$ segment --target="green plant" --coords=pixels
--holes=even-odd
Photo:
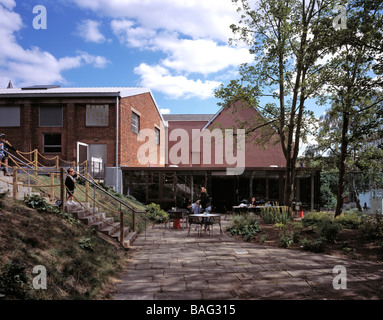
[[[302,220],[302,223],[304,227],[308,227],[317,225],[323,221],[323,220],[330,221],[333,219],[325,212],[318,212],[312,211],[314,212],[307,212]]]
[[[229,231],[232,236],[235,235],[240,235],[248,241],[249,241],[253,238],[255,234],[262,231],[258,224],[258,222],[256,218],[252,213],[244,215],[234,216],[232,220],[232,225],[226,228],[228,229],[225,230]]]
[[[158,217],[163,217],[167,219],[168,218],[168,214],[163,210],[161,209],[160,205],[154,203],[150,203],[150,204],[146,206],[146,211],[149,215],[149,219],[151,220],[155,220]]]
[[[355,210],[350,210],[343,212],[341,215],[337,216],[334,220],[342,225],[343,227],[351,229],[356,229],[367,219],[367,215],[361,212],[359,212]]]
[[[327,241],[334,243],[336,239],[340,229],[341,229],[341,226],[337,223],[330,220],[325,219],[318,223],[317,225],[317,229],[319,233],[319,235]]]
[[[267,237],[267,235],[265,234],[260,237],[260,242],[263,243],[266,241]]]
[[[301,240],[301,244],[303,249],[304,250],[316,253],[320,253],[324,251],[325,245],[325,239],[321,238],[314,240],[309,240],[305,238],[306,239]]]
[[[280,243],[283,248],[287,248],[294,242],[293,237],[293,232],[284,230],[279,235],[280,239]]]
[[[289,221],[291,220],[291,211],[289,207],[285,206],[281,207],[262,207],[261,210],[261,216],[263,221],[267,224],[271,224],[276,223],[285,224]]]
[[[383,221],[372,218],[368,218],[361,226],[361,228],[362,236],[368,239],[381,239],[383,236]]]
[[[94,245],[91,242],[91,238],[85,237],[80,238],[78,242],[79,242],[79,245],[82,249],[91,251],[95,251]]]

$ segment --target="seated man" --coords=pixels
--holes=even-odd
[[[192,204],[192,210],[194,214],[198,214],[202,212],[201,211],[200,200],[197,200],[196,202]]]

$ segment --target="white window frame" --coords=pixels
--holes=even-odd
[[[140,115],[133,111],[132,112],[132,117],[131,128],[134,133],[139,134],[140,128]],[[137,118],[137,120],[135,120],[133,116],[135,115]]]

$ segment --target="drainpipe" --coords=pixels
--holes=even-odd
[[[116,172],[116,191],[119,192],[120,192],[119,183],[119,174],[118,170],[119,166],[119,159],[118,161],[119,155],[119,96],[117,96],[116,101]]]

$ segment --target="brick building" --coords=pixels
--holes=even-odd
[[[27,152],[36,149],[49,158],[57,155],[64,160],[81,162],[88,159],[95,173],[104,175],[109,185],[121,185],[121,179],[114,169],[126,166],[143,167],[137,160],[137,152],[142,143],[137,138],[141,129],[152,129],[159,167],[163,162],[164,154],[161,150],[161,140],[165,136],[164,129],[164,121],[151,92],[145,88],[62,88],[58,86],[35,86],[18,89],[0,89],[0,132],[5,133],[10,141],[18,150]]]

